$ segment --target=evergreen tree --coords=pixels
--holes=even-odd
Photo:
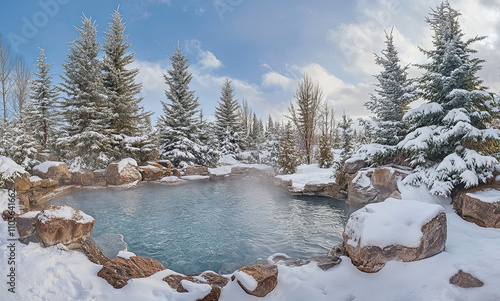
[[[481,144],[488,139],[500,139],[499,130],[487,128],[493,116],[494,109],[492,106],[494,102],[492,95],[485,90],[476,74],[482,67],[482,60],[470,56],[477,52],[469,46],[485,37],[477,37],[464,41],[458,20],[459,12],[454,10],[446,0],[434,9],[427,20],[433,32],[433,50],[422,50],[431,61],[418,67],[425,71],[420,81],[420,88],[423,98],[428,101],[419,107],[408,112],[405,118],[412,123],[413,129],[398,146],[407,153],[411,165],[416,167],[415,173],[406,178],[405,182],[411,184],[425,183],[429,186],[431,194],[448,195],[459,186],[471,187],[492,178],[493,166],[498,161],[480,150]]]
[[[407,79],[409,66],[401,67],[398,53],[394,45],[393,40],[392,30],[388,35],[386,31],[386,42],[387,48],[383,51],[381,56],[376,55],[375,63],[383,68],[380,74],[374,76],[378,81],[376,88],[377,95],[371,95],[371,100],[364,105],[375,115],[371,122],[367,122],[369,131],[371,132],[375,142],[384,145],[395,145],[405,137],[408,131],[403,119],[404,114],[408,111],[410,102],[415,98],[415,89],[411,80]]]
[[[169,159],[175,166],[183,167],[194,164],[202,164],[201,159],[204,155],[200,138],[200,121],[197,115],[199,103],[197,97],[195,97],[194,92],[189,90],[189,84],[192,78],[192,74],[188,72],[188,59],[184,57],[179,47],[177,47],[173,56],[170,56],[172,69],[167,71],[164,78],[168,88],[165,93],[170,102],[169,104],[162,101],[163,109],[163,114],[159,117],[158,124],[160,132],[160,156],[165,159]]]
[[[352,128],[353,122],[351,118],[347,116],[344,111],[342,116],[342,120],[339,122],[338,126],[340,130],[340,134],[341,144],[340,142],[341,149],[340,160],[338,168],[340,170],[343,166],[346,160],[351,156],[353,149],[353,137],[354,133]]]
[[[63,64],[64,71],[62,89],[65,94],[62,104],[63,112],[67,124],[64,128],[64,135],[58,139],[57,144],[66,158],[72,160],[71,164],[91,169],[103,168],[113,159],[110,135],[110,120],[113,115],[104,92],[102,73],[102,63],[98,58],[100,47],[96,40],[97,26],[90,18],[82,16],[82,29],[76,28],[81,37],[70,43],[68,58]]]
[[[125,53],[131,44],[126,41],[129,35],[125,35],[125,24],[120,14],[117,9],[110,18],[109,28],[105,34],[105,41],[103,44],[104,55],[103,62],[103,78],[106,96],[110,105],[112,111],[112,115],[110,119],[110,130],[112,135],[122,135],[125,137],[133,137],[140,136],[145,137],[148,133],[144,132],[144,127],[147,127],[147,118],[152,114],[146,111],[145,113],[140,103],[144,98],[136,96],[141,92],[141,84],[135,82],[135,79],[139,72],[139,69],[127,69],[128,65],[134,62],[135,53]],[[123,156],[124,149],[117,149],[117,156]],[[114,146],[120,148],[119,144]]]
[[[33,129],[30,124],[23,119],[24,111],[29,111],[30,103],[26,103],[20,117],[8,122],[6,126],[9,130],[6,130],[2,139],[0,139],[0,150],[2,150],[2,155],[9,157],[24,168],[28,170],[39,163],[36,159],[36,156],[38,152],[37,148],[37,141],[34,135]]]
[[[276,144],[276,148],[274,152],[273,157],[275,161],[273,165],[278,172],[284,174],[290,174],[295,173],[299,164],[300,160],[298,150],[296,146],[295,139],[295,134],[293,130],[291,122],[288,122],[286,126],[283,134],[280,138],[278,143]]]
[[[216,127],[215,129],[219,140],[219,148],[223,154],[236,154],[240,151],[240,147],[242,144],[242,137],[243,135],[241,127],[240,114],[240,109],[238,101],[234,99],[234,89],[227,78],[222,86],[220,101],[215,109]]]
[[[34,131],[34,136],[41,147],[47,148],[49,137],[53,139],[54,129],[58,124],[59,119],[56,111],[58,95],[56,88],[52,84],[52,74],[49,73],[52,64],[46,63],[46,59],[44,49],[40,49],[40,53],[36,67],[38,71],[34,73],[37,79],[33,80],[30,96],[31,100],[31,107],[26,115],[27,122],[35,132]]]

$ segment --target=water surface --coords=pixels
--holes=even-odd
[[[315,197],[296,197],[287,195],[281,188],[267,185],[262,181],[248,179],[238,180],[225,179],[218,181],[206,181],[174,186],[161,184],[143,183],[139,188],[123,190],[99,189],[82,189],[55,199],[50,204],[64,204],[77,208],[94,217],[96,221],[95,228],[90,237],[108,233],[122,233],[129,250],[139,256],[152,257],[163,263],[166,267],[185,274],[201,272],[207,270],[219,271],[224,263],[232,263],[265,258],[275,253],[285,253],[290,256],[305,259],[312,256],[325,254],[336,244],[342,240],[341,236],[347,217],[356,209],[334,200]]]

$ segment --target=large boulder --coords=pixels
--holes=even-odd
[[[193,166],[189,166],[184,169],[184,175],[187,176],[195,175],[208,176],[209,174],[208,168],[204,166],[199,165],[195,165]]]
[[[348,199],[351,203],[364,205],[369,203],[380,202],[390,197],[396,198],[400,197],[400,193],[398,189],[398,181],[403,180],[408,174],[410,172],[402,167],[384,166],[382,167],[365,169],[359,170],[355,175],[347,175],[348,181]]]
[[[131,183],[142,180],[142,176],[137,167],[137,162],[133,159],[127,158],[129,159],[124,159],[119,162],[109,164],[107,167],[104,175],[108,184],[113,185],[122,185]]]
[[[93,171],[86,169],[81,169],[71,173],[71,181],[74,185],[83,186],[91,186],[96,185],[98,181],[97,180],[95,176]]]
[[[387,199],[385,202],[368,205],[351,214],[343,234],[344,244],[353,264],[361,271],[370,273],[377,272],[390,260],[395,260],[407,262],[420,260],[438,254],[444,250],[447,236],[446,216],[442,207],[438,205],[408,200]]]
[[[159,180],[163,178],[165,174],[163,168],[164,167],[159,167],[152,165],[148,165],[146,166],[141,166],[140,165],[139,170],[142,176],[142,180],[145,181],[155,181]]]
[[[362,205],[370,203],[375,202],[378,195],[378,193],[374,186],[372,185],[370,177],[372,172],[360,171],[353,176],[351,181],[351,176],[348,176],[348,199],[350,203]]]
[[[344,173],[350,174],[354,174],[364,167],[366,167],[366,162],[361,158],[351,158],[347,160],[346,161],[343,168]]]
[[[126,256],[122,257],[118,256],[104,264],[102,268],[98,273],[98,276],[104,279],[115,288],[121,288],[125,286],[131,278],[145,278],[165,269],[165,267],[159,262],[154,259],[136,256],[130,253],[133,256]]]
[[[70,182],[71,176],[69,172],[67,164],[63,162],[50,161],[46,161],[42,163],[33,167],[32,172],[34,176],[37,176],[43,179],[53,179],[58,180],[62,184],[67,184]]]
[[[489,227],[500,228],[500,183],[493,183],[491,184],[483,185],[465,190],[462,191],[453,197],[453,205],[457,213],[464,219],[474,223],[482,227]]]
[[[276,286],[278,282],[278,267],[275,265],[266,264],[268,265],[257,264],[252,266],[246,266],[242,268],[235,272],[231,278],[232,281],[236,281],[245,292],[251,295],[258,297],[264,297],[273,290]]]
[[[42,210],[36,217],[35,227],[38,235],[46,246],[51,246],[60,243],[67,245],[78,240],[87,238],[91,233],[94,227],[95,219],[81,211],[65,205],[49,205]]]

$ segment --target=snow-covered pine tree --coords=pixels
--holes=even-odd
[[[183,167],[195,164],[203,164],[199,161],[203,156],[203,146],[200,140],[200,121],[197,114],[199,105],[198,98],[194,96],[194,91],[189,91],[189,84],[192,78],[192,74],[188,70],[188,58],[185,58],[179,47],[176,47],[174,55],[170,56],[172,69],[167,71],[164,78],[168,88],[165,93],[171,103],[162,102],[163,108],[163,112],[158,121],[158,127],[160,131],[160,156],[165,159],[169,159],[175,166]]]
[[[319,152],[318,159],[320,168],[329,168],[333,165],[334,159],[332,150],[333,146],[333,133],[335,129],[335,124],[334,111],[328,103],[329,102],[324,101],[321,107],[320,117],[320,124],[321,134],[319,140]]]
[[[426,184],[434,195],[448,195],[456,188],[474,186],[491,178],[494,166],[498,162],[495,158],[479,151],[481,143],[487,139],[500,139],[499,130],[487,127],[497,109],[491,93],[487,93],[476,73],[482,68],[482,60],[470,56],[477,52],[469,46],[485,37],[477,37],[464,41],[458,20],[460,13],[451,7],[448,1],[444,1],[433,10],[427,20],[433,32],[433,50],[421,50],[431,61],[418,67],[425,71],[420,80],[420,88],[423,97],[427,102],[407,113],[404,118],[412,123],[413,129],[397,146],[407,153],[411,166],[415,166],[415,172],[404,180],[409,184]]]
[[[215,114],[216,122],[215,120],[216,129],[215,127],[219,142],[219,148],[223,155],[230,154],[235,154],[240,153],[243,137],[242,127],[240,117],[240,107],[238,101],[234,97],[234,89],[227,77],[221,88],[221,94],[220,101],[215,109]]]
[[[125,148],[128,144],[123,141],[135,141],[137,145],[144,145],[145,149],[138,153],[146,152],[154,142],[152,140],[148,141],[149,132],[144,132],[140,130],[144,128],[143,124],[147,122],[147,118],[153,113],[145,112],[140,103],[144,98],[138,96],[141,90],[142,85],[134,81],[139,72],[139,69],[127,69],[127,66],[134,62],[135,53],[126,53],[131,44],[126,41],[129,36],[124,33],[126,27],[121,15],[117,9],[110,17],[109,27],[105,33],[105,41],[103,44],[104,55],[103,62],[103,77],[105,92],[108,101],[112,112],[110,119],[110,130],[115,140],[113,144],[115,152],[115,157],[122,158],[131,154]],[[144,158],[144,153],[140,156]]]
[[[83,15],[81,29],[75,27],[80,35],[76,40],[70,43],[66,61],[62,64],[65,71],[63,77],[62,90],[65,94],[62,103],[62,108],[66,123],[63,136],[58,139],[57,144],[63,156],[70,161],[70,166],[79,166],[91,169],[103,168],[113,159],[112,154],[111,136],[109,124],[112,117],[112,111],[104,93],[102,73],[102,63],[98,58],[100,47],[96,40],[97,28],[95,22]]]
[[[54,129],[60,120],[56,111],[58,98],[58,93],[56,87],[52,85],[52,74],[50,74],[50,69],[52,64],[47,63],[44,49],[40,49],[40,52],[37,65],[36,64],[37,71],[33,72],[36,77],[32,82],[30,97],[31,99],[29,113],[25,115],[26,121],[34,131],[34,136],[41,147],[47,148],[49,139],[54,139]]]
[[[279,139],[272,157],[274,160],[273,164],[277,172],[284,174],[290,174],[295,173],[300,162],[299,152],[296,145],[295,140],[295,133],[292,127],[292,123],[289,121],[286,125],[283,135]]]
[[[353,123],[352,119],[345,114],[344,112],[341,120],[338,125],[340,132],[340,137],[341,143],[340,141],[341,150],[339,166],[337,167],[338,171],[342,169],[345,162],[351,155],[353,150],[353,131],[352,127]]]
[[[392,29],[390,33],[385,32],[386,38],[386,49],[382,51],[382,55],[375,54],[375,63],[384,69],[374,77],[378,80],[375,91],[376,95],[372,94],[370,100],[364,104],[374,115],[371,121],[365,121],[368,126],[368,130],[375,143],[392,146],[397,144],[405,137],[408,132],[406,124],[403,121],[403,117],[409,108],[409,104],[415,99],[415,88],[412,82],[408,77],[408,72],[409,66],[401,66],[399,57],[393,41]]]

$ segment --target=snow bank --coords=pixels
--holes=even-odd
[[[486,189],[472,193],[467,193],[468,196],[481,200],[482,202],[489,203],[499,203],[500,201],[500,191],[495,189]]]
[[[353,213],[346,225],[345,231],[352,238],[347,243],[353,246],[378,246],[382,248],[392,245],[399,245],[414,248],[419,247],[422,236],[421,228],[433,218],[444,210],[442,206],[435,204],[426,204],[418,201],[408,200],[399,200],[390,198],[381,203],[370,204]]]
[[[54,166],[58,166],[62,164],[66,164],[64,162],[46,161],[42,163],[33,167],[33,170],[37,170],[43,173],[47,173],[49,169],[50,168]]]
[[[118,172],[120,173],[127,164],[129,164],[133,166],[138,166],[138,165],[135,159],[131,158],[124,158],[126,159],[122,159],[118,164]]]
[[[313,164],[309,165],[301,165],[297,168],[297,172],[293,174],[287,175],[281,175],[275,176],[285,181],[292,180],[293,187],[302,190],[306,184],[310,182],[331,183],[335,182],[335,179],[333,177],[333,168],[325,168],[327,169],[320,168],[318,164]]]
[[[61,206],[58,208],[47,208],[42,211],[40,215],[38,215],[38,220],[44,223],[52,219],[59,218],[64,220],[68,220],[72,219],[79,223],[92,223],[94,220],[94,218],[88,215],[83,212],[68,206]]]

